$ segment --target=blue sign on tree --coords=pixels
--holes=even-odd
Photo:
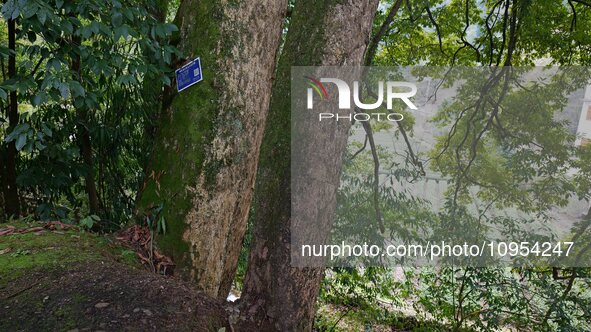
[[[198,56],[197,58],[188,63],[175,71],[176,77],[177,87],[177,91],[179,92],[201,81],[203,78],[200,59]]]

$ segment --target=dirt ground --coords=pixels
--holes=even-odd
[[[152,274],[117,263],[93,262],[89,264],[80,263],[70,269],[64,270],[40,271],[25,275],[9,283],[0,290],[0,331],[199,331],[218,331],[227,326],[225,321],[226,313],[221,303],[215,302],[196,291],[186,284],[173,278]]]
[[[154,273],[141,262],[142,253],[111,235],[100,235],[82,231],[77,227],[58,223],[16,222],[12,224],[0,224],[0,331],[209,331],[231,331],[227,323],[227,313],[223,302],[205,296],[189,284],[174,277]]]

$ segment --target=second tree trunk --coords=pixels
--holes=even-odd
[[[291,211],[291,190],[302,190],[309,193],[308,204],[317,198],[314,193],[324,193],[316,205],[309,205],[308,215],[318,221],[318,226],[314,231],[321,235],[329,232],[336,203],[336,193],[339,183],[341,160],[346,145],[350,124],[345,121],[314,123],[309,128],[305,128],[306,143],[298,146],[300,156],[324,155],[323,161],[317,164],[318,169],[326,170],[324,181],[302,178],[295,189],[291,185],[290,146],[291,112],[303,111],[299,109],[291,110],[291,100],[290,75],[292,66],[359,66],[363,59],[377,6],[377,0],[322,1],[302,0],[297,2],[278,69],[261,153],[254,208],[254,225],[253,240],[240,308],[243,321],[255,323],[260,331],[311,331],[317,297],[324,270],[318,267],[298,268],[291,266]]]

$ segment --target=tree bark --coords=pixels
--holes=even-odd
[[[234,277],[252,195],[259,149],[269,102],[272,78],[287,4],[285,0],[247,1],[213,0],[207,1],[183,0],[175,20],[180,29],[180,48],[189,61],[200,56],[204,80],[173,96],[172,102],[161,118],[147,179],[138,206],[138,215],[149,215],[154,207],[163,206],[160,215],[165,218],[167,232],[158,238],[158,245],[178,264],[175,273],[193,280],[210,296],[225,298],[228,294]]]
[[[96,215],[100,213],[100,203],[94,177],[94,166],[92,152],[92,146],[90,134],[88,127],[88,110],[78,109],[76,110],[79,128],[78,131],[78,142],[83,162],[86,168],[85,181],[85,186],[89,201],[89,212]]]
[[[4,162],[4,195],[5,211],[7,215],[16,217],[20,216],[20,202],[16,179],[17,175],[16,165],[17,159],[17,152],[15,144],[15,139],[6,145],[6,149],[3,149],[5,153]],[[8,76],[10,80],[16,77],[16,23],[14,19],[8,20],[8,47],[11,52],[9,56],[8,65]],[[10,92],[7,113],[9,122],[8,129],[8,133],[12,132],[19,122],[18,105],[17,93],[16,90]]]
[[[298,134],[308,138],[302,145],[298,142],[299,155],[323,155],[322,160],[314,161],[305,167],[315,167],[323,172],[323,181],[309,177],[302,177],[291,183],[290,114],[290,66],[357,66],[362,63],[378,1],[374,0],[336,0],[320,2],[309,0],[303,0],[296,3],[285,46],[280,60],[261,152],[254,204],[254,223],[253,240],[243,294],[239,304],[240,314],[239,324],[246,326],[255,323],[260,331],[312,331],[316,299],[324,272],[324,267],[296,268],[291,265],[291,240],[290,225],[300,222],[291,218],[291,191],[297,192],[303,200],[296,208],[319,224],[315,229],[320,239],[329,233],[334,212],[343,154],[346,146],[350,123],[343,121],[338,123],[313,121]],[[309,169],[301,169],[298,173],[308,173]]]

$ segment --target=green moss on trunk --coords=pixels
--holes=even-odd
[[[206,1],[188,0],[182,2],[176,20],[180,30],[180,48],[188,61],[200,56],[203,74],[202,81],[173,96],[171,104],[162,115],[144,189],[137,209],[140,215],[149,214],[152,208],[162,206],[161,215],[167,221],[167,233],[158,237],[158,244],[176,263],[181,276],[198,281],[199,285],[211,295],[223,297],[227,295],[236,266],[250,202],[262,130],[270,95],[271,79],[275,63],[275,52],[280,41],[282,14],[287,4],[282,1],[265,4],[242,1]]]
[[[172,256],[175,262],[181,263],[180,269],[186,268],[181,264],[187,261],[181,257],[189,250],[187,243],[181,240],[187,226],[183,221],[191,206],[194,197],[189,188],[196,183],[201,172],[205,158],[205,146],[212,135],[219,106],[220,91],[216,86],[218,68],[216,62],[218,56],[215,52],[219,38],[219,24],[209,15],[220,16],[213,1],[185,1],[179,10],[179,17],[183,36],[179,47],[189,60],[198,55],[201,59],[204,80],[187,90],[175,95],[172,104],[161,119],[148,176],[147,185],[143,192],[139,206],[141,213],[149,213],[149,209],[163,204],[161,215],[168,221],[166,234],[159,236],[158,242],[160,247]]]

